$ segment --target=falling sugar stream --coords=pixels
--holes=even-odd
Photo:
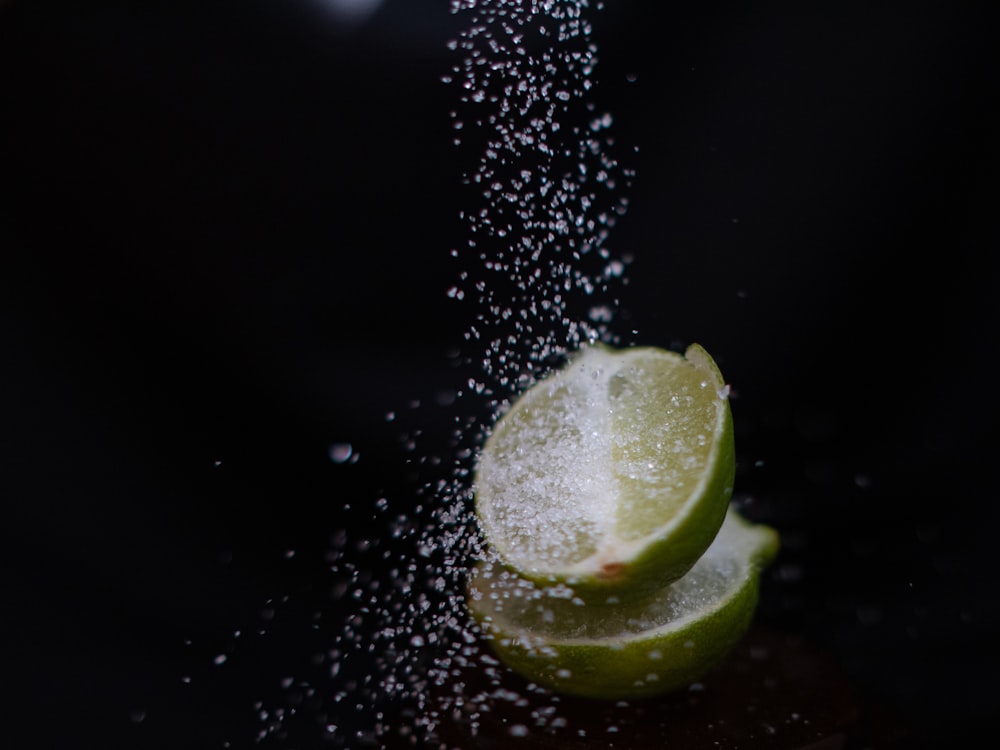
[[[412,403],[387,415],[388,426],[401,436],[411,488],[405,498],[382,495],[352,503],[351,513],[369,519],[368,531],[351,527],[334,533],[325,559],[331,583],[329,605],[313,615],[313,633],[320,636],[309,675],[282,677],[276,698],[256,702],[257,744],[274,746],[310,736],[326,747],[439,746],[442,726],[457,724],[473,734],[492,703],[526,709],[525,719],[506,729],[511,738],[527,737],[531,730],[576,731],[560,712],[560,698],[515,679],[486,649],[463,603],[466,571],[484,554],[472,512],[470,479],[477,451],[494,420],[516,395],[585,342],[621,343],[613,328],[630,258],[609,249],[609,233],[625,212],[633,172],[621,164],[612,134],[613,116],[596,105],[598,49],[593,37],[592,14],[604,5],[583,0],[452,0],[451,12],[465,19],[464,30],[447,45],[457,60],[441,81],[457,94],[450,119],[458,162],[470,165],[460,176],[468,197],[458,214],[468,238],[466,246],[450,251],[459,271],[453,285],[442,284],[470,322],[454,359],[464,381],[435,404]],[[434,443],[420,421],[428,407],[448,410],[448,432]],[[347,441],[329,446],[330,461],[346,468],[363,460]],[[270,622],[289,599],[281,596],[263,605],[261,617]]]
[[[459,393],[480,405],[480,410],[460,424],[453,437],[458,459],[453,476],[443,485],[423,487],[433,519],[419,545],[445,563],[435,569],[444,607],[427,621],[443,646],[431,660],[426,677],[432,696],[417,720],[426,736],[435,737],[440,726],[460,724],[474,735],[481,717],[496,700],[530,709],[532,726],[560,730],[568,724],[558,711],[559,698],[516,679],[492,656],[462,605],[465,575],[473,559],[487,555],[472,520],[470,480],[474,459],[493,422],[517,395],[587,340],[620,343],[612,328],[629,257],[613,255],[608,245],[609,232],[628,207],[622,191],[630,185],[632,173],[614,157],[613,117],[591,102],[599,51],[592,37],[591,12],[602,8],[583,0],[557,2],[453,0],[452,12],[466,16],[465,30],[448,46],[459,58],[443,81],[458,90],[458,104],[450,113],[456,149],[473,161],[462,177],[470,200],[459,214],[467,229],[467,247],[451,251],[460,267],[458,282],[447,293],[470,309],[464,352],[474,374]],[[527,737],[530,729],[517,722],[506,729],[512,739]]]
[[[591,100],[599,51],[593,39],[588,2],[454,2],[452,11],[468,14],[468,29],[450,44],[460,58],[444,81],[459,88],[459,106],[450,112],[456,145],[479,158],[463,177],[472,201],[460,214],[468,229],[468,247],[452,252],[463,265],[459,284],[449,292],[460,299],[471,298],[477,306],[466,337],[477,346],[484,379],[474,387],[501,399],[516,393],[585,340],[616,341],[610,325],[618,306],[617,289],[626,284],[625,270],[630,257],[613,255],[606,244],[611,230],[628,205],[621,191],[629,186],[633,174],[615,158],[611,114],[598,109]]]

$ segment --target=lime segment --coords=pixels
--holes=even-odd
[[[685,576],[644,601],[625,605],[588,605],[563,586],[542,587],[498,565],[483,562],[471,575],[468,590],[469,607],[501,660],[524,677],[559,692],[593,698],[614,699],[642,697],[684,687],[714,668],[741,638],[752,619],[757,603],[761,570],[775,557],[779,545],[777,533],[768,526],[748,523],[732,508],[714,542]]]
[[[732,491],[735,462],[728,392],[720,371],[705,350],[695,343],[683,355],[651,346],[620,350],[597,345],[580,350],[564,367],[526,391],[498,421],[480,453],[475,479],[476,510],[485,539],[509,569],[537,582],[561,582],[573,587],[578,596],[595,601],[611,595],[618,601],[642,598],[684,574],[711,543],[722,522]]]

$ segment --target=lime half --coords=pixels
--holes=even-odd
[[[732,491],[735,466],[732,420],[726,384],[716,364],[702,347],[694,343],[683,355],[651,346],[618,350],[599,345],[582,349],[561,369],[529,388],[496,423],[479,456],[474,483],[476,509],[485,540],[509,569],[537,583],[564,583],[587,602],[640,600],[682,576],[708,547],[722,523]]]
[[[718,664],[740,640],[751,622],[757,604],[760,572],[778,553],[778,534],[769,526],[748,523],[731,508],[714,542],[686,575],[644,601],[625,605],[595,605],[584,603],[565,586],[542,586],[516,575],[499,565],[482,562],[469,576],[468,605],[500,659],[522,677],[562,693],[601,699],[639,698],[680,688],[693,683]]]

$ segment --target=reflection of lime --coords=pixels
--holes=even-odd
[[[476,509],[486,541],[510,569],[538,583],[565,583],[588,602],[641,600],[684,574],[706,549],[721,526],[732,491],[735,464],[732,421],[724,379],[710,356],[696,343],[683,355],[651,347],[616,350],[597,345],[580,351],[565,367],[530,388],[498,422],[484,446],[475,472]]]
[[[752,618],[757,602],[760,570],[774,558],[779,544],[777,533],[768,526],[749,524],[731,509],[714,542],[687,574],[644,601],[623,605],[586,605],[563,586],[541,587],[496,565],[481,563],[469,579],[469,607],[502,661],[526,678],[566,694],[608,699],[641,697],[682,687],[696,680],[717,664],[741,638]]]

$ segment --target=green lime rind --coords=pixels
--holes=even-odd
[[[693,343],[684,354],[651,347],[616,350],[602,346],[593,347],[619,362],[637,363],[642,372],[631,385],[630,405],[639,409],[619,418],[645,420],[650,433],[660,430],[678,415],[664,404],[674,396],[675,376],[671,370],[684,371],[679,380],[692,388],[700,382],[709,386],[711,411],[707,430],[709,443],[699,460],[703,462],[695,484],[684,493],[670,490],[657,499],[645,498],[631,510],[624,510],[624,524],[651,534],[618,557],[610,556],[603,565],[565,570],[539,569],[525,563],[524,542],[533,543],[532,535],[522,534],[521,539],[511,538],[495,519],[505,499],[495,496],[497,484],[491,473],[494,466],[510,460],[514,449],[534,456],[546,447],[512,440],[510,434],[520,435],[518,423],[543,418],[536,410],[549,409],[553,383],[560,383],[558,374],[535,392],[529,390],[498,423],[486,443],[477,471],[476,507],[484,537],[509,570],[540,585],[566,584],[582,599],[597,604],[611,598],[620,602],[640,601],[685,574],[710,545],[722,523],[732,494],[735,472],[733,421],[723,377],[712,357],[699,345]],[[673,436],[668,435],[662,442],[638,441],[631,447],[658,469],[669,467],[673,458],[668,447]],[[637,497],[648,491],[640,475],[630,492]],[[673,514],[665,524],[654,515],[666,512]],[[619,487],[629,486],[629,480],[618,477]],[[549,471],[547,465],[535,471]],[[517,454],[516,461],[526,460]]]
[[[609,700],[643,698],[686,687],[714,669],[743,637],[753,618],[757,606],[761,571],[775,558],[780,544],[777,532],[766,525],[749,523],[731,508],[715,542],[686,575],[643,602],[627,605],[591,606],[569,596],[563,586],[541,588],[490,563],[481,563],[469,580],[468,597],[469,608],[501,662],[526,679],[562,694]]]

